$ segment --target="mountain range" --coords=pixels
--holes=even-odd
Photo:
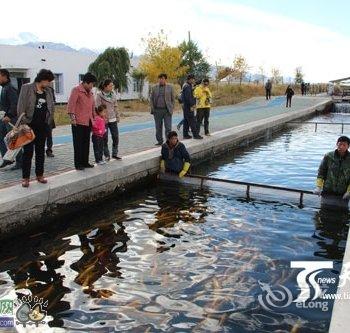
[[[31,47],[36,48],[44,48],[54,50],[73,52],[77,52],[89,55],[97,55],[101,52],[98,50],[94,50],[86,48],[75,49],[63,43],[47,42],[39,41],[38,37],[33,34],[29,32],[23,32],[18,34],[18,36],[10,38],[0,39],[0,44],[11,45],[19,45]]]

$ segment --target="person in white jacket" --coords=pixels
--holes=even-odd
[[[106,79],[101,83],[99,87],[99,91],[97,92],[95,102],[96,108],[103,104],[106,105],[107,111],[107,121],[106,126],[110,131],[112,139],[112,158],[117,160],[121,160],[121,157],[118,155],[119,137],[118,123],[120,120],[119,114],[117,108],[117,96],[114,89],[114,85],[112,79]],[[107,129],[104,139],[104,155],[107,161],[110,159],[110,154],[108,146],[108,131]]]

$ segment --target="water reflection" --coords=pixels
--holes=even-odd
[[[208,215],[209,211],[208,207],[206,203],[210,192],[201,191],[200,196],[197,188],[187,188],[178,184],[172,184],[171,187],[161,186],[156,186],[155,193],[156,201],[159,208],[155,214],[155,221],[147,225],[150,229],[164,236],[178,238],[181,236],[167,232],[167,229],[174,227],[175,224],[179,222],[194,223],[203,223],[206,216]]]
[[[119,261],[117,254],[119,252],[127,252],[127,242],[129,239],[125,231],[125,226],[119,226],[117,233],[113,224],[101,226],[86,234],[82,234],[78,235],[81,244],[80,249],[83,254],[79,260],[70,265],[71,268],[78,273],[73,282],[75,282],[83,287],[83,292],[90,295],[92,297],[101,297],[108,298],[113,292],[109,290],[94,288],[94,283],[103,275],[114,278],[121,278],[120,268],[118,267]]]
[[[11,266],[17,268],[10,268],[7,272],[13,283],[15,289],[20,290],[16,295],[20,298],[29,292],[33,295],[48,301],[47,314],[54,315],[70,308],[69,302],[63,300],[65,294],[69,293],[70,289],[64,286],[64,280],[65,276],[58,271],[64,264],[64,260],[59,260],[60,255],[65,252],[58,244],[50,248],[47,246],[36,248],[31,247],[36,241],[21,243],[21,248],[25,250],[26,258],[17,257],[7,263]],[[62,325],[62,321],[54,319],[53,323],[58,326]],[[29,257],[34,259],[29,261]]]
[[[317,257],[321,257],[333,260],[342,261],[345,250],[347,237],[349,228],[349,211],[346,209],[339,209],[341,208],[333,209],[323,205],[320,210],[316,211],[314,219],[315,227],[315,231],[313,236],[317,241],[319,249],[313,253]]]

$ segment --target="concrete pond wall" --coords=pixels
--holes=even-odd
[[[22,188],[20,184],[6,188],[0,190],[0,238],[9,237],[52,222],[64,217],[73,212],[80,211],[84,214],[84,208],[92,203],[111,195],[126,195],[129,189],[148,179],[155,179],[159,169],[160,148],[155,148],[146,151],[126,156],[120,161],[116,161],[84,171],[73,170],[50,177],[47,185],[38,184],[34,181],[29,188]],[[269,138],[275,133],[285,128],[287,122],[312,116],[318,111],[323,111],[331,103],[326,101],[309,108],[280,115],[252,122],[232,128],[213,133],[211,137],[200,140],[184,141],[195,164],[237,148],[244,147],[257,140]]]

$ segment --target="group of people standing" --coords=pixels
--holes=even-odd
[[[294,91],[291,85],[288,85],[285,92],[286,100],[286,107],[291,107],[291,104],[292,98],[294,95]],[[272,83],[272,82],[269,78],[265,84],[266,101],[271,99]]]
[[[52,85],[55,76],[50,70],[44,69],[40,70],[33,83],[23,84],[19,95],[11,83],[9,72],[5,69],[0,69],[0,84],[2,88],[0,102],[1,107],[4,113],[0,122],[0,152],[4,158],[7,148],[3,139],[20,117],[20,123],[28,125],[34,133],[35,139],[24,147],[17,156],[15,168],[22,168],[22,187],[28,187],[30,182],[30,176],[33,154],[35,150],[35,170],[36,180],[44,185],[48,182],[44,176],[45,145],[48,140],[46,155],[52,158],[52,129],[54,125],[55,94]],[[118,122],[120,118],[117,106],[117,97],[112,79],[107,79],[100,83],[99,88],[94,96],[93,88],[97,81],[96,77],[90,73],[86,73],[79,85],[73,88],[68,101],[67,110],[70,117],[74,152],[74,164],[77,171],[95,167],[89,161],[91,133],[95,159],[98,165],[104,164],[112,158],[118,160],[122,158],[118,155],[119,138]],[[175,96],[174,87],[167,83],[167,74],[160,74],[158,84],[153,87],[150,98],[150,104],[155,123],[157,145],[162,146],[160,170],[175,173],[182,177],[187,173],[190,167],[190,156],[183,143],[179,141],[177,133],[172,130],[172,116],[175,104]],[[204,79],[195,87],[195,76],[189,74],[178,98],[183,110],[183,139],[191,139],[190,130],[194,139],[204,139],[200,134],[201,123],[204,119],[204,135],[210,135],[209,128],[209,120],[212,96],[209,86],[209,79]],[[337,144],[337,150],[326,155],[320,166],[317,182],[317,193],[334,193],[344,195],[345,200],[350,199],[350,186],[348,186],[349,170],[349,154],[348,150],[350,142],[349,137],[339,137]],[[290,85],[286,88],[287,106],[291,107],[291,100],[294,92]],[[272,83],[269,79],[265,86],[267,100],[271,98]],[[108,129],[112,139],[112,153],[111,155],[108,146]],[[166,143],[163,139],[163,123],[165,128]],[[0,167],[10,164],[5,159]],[[337,170],[335,174],[332,169]]]
[[[48,182],[44,177],[45,144],[49,136],[48,147],[46,153],[48,157],[53,157],[52,148],[52,137],[51,133],[54,126],[54,112],[55,100],[54,91],[51,84],[54,79],[54,74],[49,70],[43,69],[39,71],[33,83],[29,83],[22,86],[19,96],[17,91],[11,84],[9,72],[5,69],[0,69],[0,83],[2,87],[0,103],[5,114],[0,122],[1,130],[0,145],[3,158],[8,150],[3,139],[20,117],[21,124],[27,124],[34,133],[35,139],[20,150],[16,157],[16,163],[13,169],[22,169],[22,186],[28,188],[33,155],[35,150],[35,172],[37,181],[44,184]],[[13,163],[4,159],[1,168]]]
[[[92,130],[92,138],[95,160],[98,165],[102,165],[109,161],[111,157],[117,160],[122,158],[118,156],[119,134],[118,128],[119,116],[117,108],[117,97],[114,89],[114,85],[111,79],[103,80],[95,97],[93,93],[93,88],[97,81],[96,77],[90,73],[86,73],[83,77],[81,83],[73,89],[68,101],[67,109],[71,122],[73,140],[74,158],[74,164],[76,169],[81,171],[87,168],[92,168],[95,166],[89,163],[90,139]],[[108,129],[110,130],[113,143],[112,147],[112,157],[110,154],[108,146]]]
[[[310,89],[310,83],[301,82],[301,87],[300,85],[301,90],[301,94],[303,95],[307,95],[309,93]]]
[[[183,119],[178,126],[178,130],[183,125],[183,135],[184,139],[204,139],[200,134],[201,124],[204,118],[204,127],[205,135],[210,135],[209,128],[209,119],[212,95],[209,86],[209,79],[203,79],[201,83],[195,86],[195,79],[194,75],[190,74],[187,79],[182,88],[180,95],[178,99],[182,106],[183,114]],[[171,84],[167,83],[167,75],[163,73],[158,76],[159,82],[152,89],[150,99],[151,114],[153,114],[155,123],[157,145],[162,147],[163,141],[163,125],[164,123],[165,136],[167,138],[172,129],[172,119],[175,103],[175,93],[174,88]],[[189,133],[191,130],[192,136]]]
[[[45,146],[47,157],[54,157],[52,149],[52,130],[55,126],[54,120],[55,96],[53,87],[54,75],[50,70],[44,69],[40,70],[33,83],[23,84],[19,94],[10,81],[10,73],[5,69],[0,69],[0,85],[2,86],[0,102],[3,113],[0,122],[0,151],[3,158],[1,169],[14,162],[5,159],[7,148],[4,139],[7,134],[17,122],[28,125],[33,132],[35,137],[33,141],[23,146],[17,155],[15,165],[12,169],[22,169],[22,187],[29,187],[32,162],[34,151],[35,153],[35,171],[36,179],[39,183],[46,184],[47,180],[44,176]],[[90,142],[91,130],[96,163],[103,164],[111,158],[118,160],[122,159],[118,154],[119,135],[118,130],[119,115],[117,108],[117,98],[112,80],[107,79],[102,82],[96,95],[93,94],[92,89],[97,81],[94,75],[88,73],[83,76],[82,82],[72,90],[67,106],[72,128],[75,169],[80,170],[94,167],[89,161]],[[108,129],[110,130],[113,143],[111,155],[108,148]]]

